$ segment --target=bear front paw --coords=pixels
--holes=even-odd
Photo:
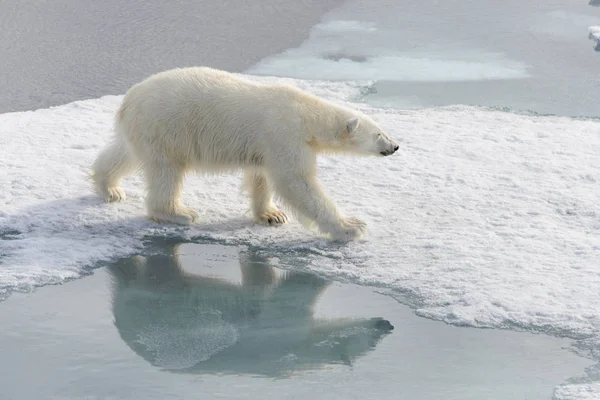
[[[357,218],[349,217],[342,220],[339,226],[332,230],[330,233],[331,238],[336,241],[344,241],[357,240],[363,237],[366,231],[366,223],[365,223]]]
[[[288,222],[288,218],[286,214],[282,211],[276,208],[260,214],[257,217],[258,222],[265,225],[280,225]]]
[[[98,190],[103,197],[105,202],[109,203],[112,202],[118,202],[122,201],[126,199],[126,195],[124,190],[119,187],[108,187],[106,188],[102,188]]]

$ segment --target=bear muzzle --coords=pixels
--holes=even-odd
[[[394,145],[393,147],[387,150],[383,151],[380,152],[380,154],[384,156],[388,156],[393,154],[399,149],[399,145]]]

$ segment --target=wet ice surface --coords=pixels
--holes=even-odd
[[[544,114],[576,116],[600,116],[600,75],[598,71],[598,57],[588,39],[588,26],[600,25],[600,10],[590,7],[583,1],[562,0],[549,2],[542,0],[477,1],[451,0],[436,2],[381,0],[374,1],[352,0],[326,14],[320,24],[313,28],[308,39],[298,47],[267,57],[248,69],[247,73],[310,79],[358,80],[374,80],[370,92],[360,99],[371,104],[405,108],[415,108],[461,104],[500,107],[533,111]]]
[[[185,183],[183,202],[200,212],[200,224],[190,227],[154,224],[145,218],[143,184],[138,174],[124,181],[128,199],[119,204],[105,204],[94,194],[88,178],[89,167],[101,146],[109,140],[113,115],[121,97],[112,96],[33,112],[0,115],[0,149],[12,156],[0,158],[0,198],[5,204],[0,214],[3,238],[0,242],[0,295],[83,275],[92,266],[108,257],[125,256],[142,247],[146,237],[166,235],[187,238],[204,238],[230,243],[256,246],[268,254],[298,255],[296,266],[340,279],[391,288],[402,301],[410,303],[423,315],[458,324],[491,327],[525,326],[547,332],[575,337],[599,337],[599,266],[600,255],[598,153],[600,147],[599,122],[523,115],[465,107],[408,112],[355,105],[374,117],[392,138],[403,144],[397,154],[389,158],[325,157],[319,158],[319,179],[345,215],[357,216],[369,223],[366,240],[342,245],[329,243],[294,221],[276,229],[252,225],[247,197],[239,191],[241,182],[238,174],[207,177],[190,175]],[[329,96],[361,90],[341,83],[295,81],[311,91]]]
[[[342,399],[387,398],[464,400],[549,399],[571,380],[585,379],[584,368],[592,363],[570,352],[568,340],[511,331],[464,329],[420,318],[391,298],[366,287],[336,283],[315,274],[282,269],[253,250],[242,247],[171,242],[151,245],[147,254],[124,259],[95,271],[94,275],[59,286],[48,286],[28,295],[15,295],[0,304],[0,320],[4,321],[0,336],[0,373],[3,399],[178,399],[204,397],[228,399],[289,398]]]

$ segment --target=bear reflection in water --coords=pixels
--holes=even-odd
[[[249,374],[284,377],[295,371],[315,369],[330,364],[348,364],[374,347],[379,340],[394,328],[389,321],[380,318],[354,319],[314,319],[313,307],[330,282],[312,274],[279,270],[251,251],[240,252],[241,283],[184,271],[178,245],[169,246],[169,254],[155,255],[147,257],[138,256],[118,262],[109,268],[113,279],[113,310],[116,326],[121,337],[133,351],[155,366],[174,372]]]

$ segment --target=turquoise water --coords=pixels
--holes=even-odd
[[[324,399],[430,399],[461,400],[550,399],[559,384],[566,384],[579,377],[585,380],[585,369],[592,361],[575,355],[568,340],[511,331],[460,328],[416,317],[410,309],[371,288],[333,282],[311,273],[301,273],[276,266],[286,262],[285,256],[276,263],[242,247],[174,242],[150,246],[151,254],[127,258],[95,271],[94,275],[57,286],[47,286],[32,294],[15,294],[0,304],[0,320],[4,321],[0,336],[0,398],[10,400],[59,399],[255,399],[259,398]]]

